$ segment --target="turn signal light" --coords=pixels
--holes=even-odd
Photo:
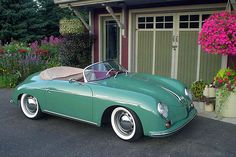
[[[165,125],[167,127],[165,128],[170,128],[171,126],[171,121],[167,121]]]

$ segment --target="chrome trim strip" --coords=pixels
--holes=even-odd
[[[178,99],[180,102],[183,98],[179,96],[174,92],[164,87],[160,87],[169,92],[178,98]]]
[[[92,124],[98,126],[98,124],[93,122],[81,119],[66,115],[58,113],[51,111],[45,110],[43,111],[49,114],[56,115],[62,117],[63,117],[74,120],[83,122]]]

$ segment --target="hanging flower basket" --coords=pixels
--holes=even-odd
[[[212,15],[207,19],[204,22],[204,24],[201,31],[199,35],[199,40],[198,38],[199,43],[202,47],[202,48],[205,52],[213,54],[232,55],[236,55],[236,12],[231,12],[226,11],[222,12],[216,13]]]
[[[68,19],[64,18],[65,19],[61,19],[60,22],[60,32],[63,36],[65,35],[74,34],[78,34],[83,33],[85,28],[84,27],[80,20],[77,18],[72,19]]]

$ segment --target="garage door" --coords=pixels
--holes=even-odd
[[[221,67],[221,56],[219,55],[205,54],[207,53],[202,52],[201,48],[198,44],[198,35],[204,20],[211,14],[208,13],[183,13],[179,14],[163,14],[141,15],[137,15],[136,20],[136,72],[142,72],[156,74],[169,77],[176,78],[182,81],[186,84],[189,85],[196,80],[202,79],[208,82],[208,83],[212,82],[212,79],[216,73]]]
[[[145,72],[150,73],[157,74],[170,77],[171,75],[171,71],[172,51],[172,47],[173,25],[173,18],[172,14],[167,16],[156,16],[138,17],[138,24],[137,26],[138,28],[136,33],[137,37],[137,71],[140,72]]]

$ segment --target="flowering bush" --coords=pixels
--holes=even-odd
[[[46,61],[49,61],[53,59],[58,61],[59,63],[59,57],[58,53],[60,48],[61,43],[63,42],[63,38],[51,36],[50,37],[46,37],[40,41],[41,42],[36,41],[30,44],[31,50],[32,48],[32,53],[37,55],[41,55],[42,59]]]
[[[222,111],[226,102],[231,94],[234,93],[236,93],[235,86],[236,88],[236,71],[233,70],[229,68],[225,69],[222,69],[219,71],[214,79],[214,84],[218,89],[216,92],[217,101],[215,110],[218,117],[221,118],[222,116]]]
[[[5,52],[6,53],[12,54],[20,52],[21,53],[31,52],[31,48],[25,43],[23,43],[13,42],[9,44],[4,46],[3,49]]]
[[[230,12],[225,11],[223,12],[216,13],[212,15],[207,19],[203,22],[205,22],[199,35],[199,39],[198,40],[202,47],[204,51],[208,53],[217,54],[230,55],[228,54],[236,55],[236,13],[234,12],[230,13]]]
[[[34,42],[28,46],[27,44],[14,42],[9,44],[2,47],[0,47],[0,87],[15,87],[18,83],[22,81],[31,74],[42,70],[51,67],[60,65],[59,60],[58,54],[60,42],[61,38],[52,37],[48,37],[50,38],[44,38],[41,42],[40,40],[41,45],[37,42],[38,41]]]
[[[236,71],[233,70],[229,68],[225,69],[222,69],[219,71],[214,79],[214,84],[217,88],[226,87],[226,88],[228,91],[232,91],[236,86]]]

